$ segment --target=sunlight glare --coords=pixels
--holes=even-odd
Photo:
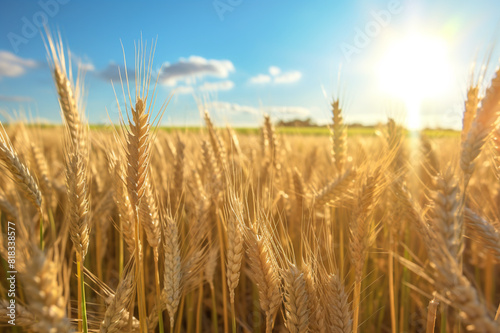
[[[436,37],[415,34],[406,36],[402,39],[393,41],[383,54],[378,67],[378,75],[379,87],[383,94],[403,101],[407,109],[407,125],[409,129],[418,129],[420,125],[420,115],[422,102],[426,99],[439,96],[449,89],[451,82],[451,68],[447,50],[446,41]]]

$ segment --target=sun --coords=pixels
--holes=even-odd
[[[377,74],[379,87],[382,93],[387,97],[402,101],[407,109],[407,124],[410,129],[418,129],[420,125],[421,104],[424,100],[437,97],[448,91],[452,82],[449,49],[446,40],[435,36],[428,36],[421,34],[409,34],[391,42],[382,53],[377,68]]]

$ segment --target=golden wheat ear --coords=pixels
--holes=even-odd
[[[33,203],[34,206],[39,210],[41,210],[42,200],[42,194],[34,177],[25,163],[14,149],[1,122],[0,124],[0,161],[2,162],[2,166],[9,171],[13,180],[19,187],[26,198]]]
[[[330,128],[331,133],[332,153],[332,158],[335,164],[338,173],[342,173],[346,161],[347,149],[347,127],[344,123],[343,119],[342,110],[339,99],[338,98],[333,100],[331,104],[333,125]]]
[[[306,332],[308,331],[310,313],[308,307],[308,294],[306,290],[306,281],[303,273],[293,264],[289,264],[288,268],[284,270],[283,274],[284,280],[284,302],[286,317],[286,326],[289,331],[293,333]]]
[[[281,290],[281,282],[278,267],[274,255],[272,245],[268,235],[267,231],[260,231],[258,226],[256,225],[245,229],[245,236],[247,247],[247,251],[251,273],[251,278],[258,288],[260,305],[266,316],[266,332],[271,332],[274,325],[274,316],[282,301]]]
[[[45,34],[44,42],[48,57],[49,64],[52,71],[53,77],[58,95],[58,99],[64,124],[67,126],[71,140],[74,146],[79,148],[82,152],[88,149],[88,138],[86,133],[87,129],[83,122],[84,118],[82,97],[83,95],[83,76],[79,69],[76,83],[73,79],[73,73],[71,63],[71,54],[68,50],[68,61],[67,63],[61,36],[59,33],[56,41],[50,32],[47,28]]]
[[[471,123],[465,139],[462,142],[460,160],[460,166],[464,175],[464,187],[467,187],[475,167],[475,162],[481,151],[486,141],[487,141],[498,124],[500,108],[500,69],[496,71],[494,77],[481,102],[481,106],[477,110],[476,114]]]
[[[103,320],[100,326],[100,332],[120,332],[128,326],[129,322],[130,314],[127,310],[134,297],[135,289],[135,283],[134,285],[135,278],[134,273],[135,269],[131,268],[128,272],[124,274],[124,278],[120,282],[112,299],[106,309]]]
[[[115,96],[119,113],[120,128],[114,131],[115,138],[120,144],[124,156],[123,161],[124,178],[131,210],[127,207],[125,213],[132,212],[133,219],[130,224],[122,223],[122,230],[128,234],[126,238],[128,247],[132,248],[130,240],[134,241],[134,255],[136,263],[137,295],[141,331],[147,330],[148,322],[146,307],[146,292],[144,274],[144,265],[143,246],[145,242],[142,235],[144,230],[148,244],[153,248],[155,265],[156,307],[160,311],[161,305],[159,270],[159,251],[161,243],[161,232],[159,212],[156,193],[153,184],[151,158],[159,126],[168,102],[168,99],[162,104],[157,115],[153,115],[157,95],[156,90],[161,70],[159,71],[153,86],[151,86],[153,61],[156,44],[151,45],[148,53],[147,43],[143,45],[142,38],[135,50],[135,77],[134,84],[130,85],[124,48],[125,86],[119,69],[120,82],[122,89],[125,109],[122,109],[115,91]],[[162,326],[162,317],[158,316],[160,326]],[[124,196],[121,188],[119,192]]]
[[[39,249],[32,247],[30,256],[26,260],[26,265],[25,270],[21,276],[25,292],[31,296],[29,297],[28,310],[37,318],[36,322],[32,325],[32,329],[39,332],[46,332],[55,331],[64,333],[73,331],[66,313],[66,309],[63,296],[62,287],[58,278],[58,265],[50,258],[50,254],[44,254]]]
[[[181,256],[179,242],[178,227],[176,221],[171,216],[164,214],[164,221],[162,225],[163,229],[164,245],[164,278],[163,280],[164,284],[162,295],[164,294],[163,301],[170,317],[170,326],[173,330],[175,314],[178,308],[182,294],[182,275]]]
[[[243,257],[243,237],[241,227],[244,223],[244,209],[242,201],[233,194],[230,199],[226,215],[228,215],[226,225],[227,243],[226,256],[227,282],[230,293],[230,303],[234,305],[235,290],[238,285],[240,276],[240,270]]]
[[[481,241],[482,246],[492,251],[496,259],[496,260],[500,262],[500,231],[496,228],[494,224],[483,218],[470,209],[466,208],[464,213],[465,221],[466,226],[469,233],[476,239]]]

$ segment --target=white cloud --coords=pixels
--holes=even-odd
[[[265,113],[267,114],[281,116],[305,116],[310,114],[310,110],[308,108],[297,106],[267,106],[257,107],[242,105],[236,103],[220,102],[212,102],[207,105],[207,107],[215,111],[220,111],[233,113],[246,114],[257,115]]]
[[[18,96],[12,95],[14,96],[4,95],[0,95],[0,101],[9,102],[19,102],[17,103],[26,102],[32,102],[33,100],[31,97],[27,96]]]
[[[292,83],[296,82],[300,80],[303,74],[299,71],[289,71],[275,77],[274,80],[275,83],[280,84],[284,83],[284,84],[288,83]]]
[[[227,90],[231,90],[234,86],[234,82],[233,82],[229,80],[225,80],[227,81],[213,82],[206,82],[197,88],[201,91],[216,91],[223,90],[221,91]]]
[[[212,103],[208,103],[207,107],[215,111],[218,111],[241,114],[250,114],[255,115],[259,113],[258,109],[254,108],[255,107],[240,105],[235,103],[221,102],[210,102]]]
[[[193,87],[191,86],[178,86],[173,90],[174,94],[192,94],[194,91]]]
[[[269,70],[269,74],[259,74],[255,76],[250,78],[249,82],[255,84],[263,84],[267,83],[282,84],[287,84],[296,82],[300,80],[303,74],[299,71],[295,70],[284,72],[277,66],[270,66],[268,72]]]
[[[281,69],[279,67],[275,66],[271,66],[270,65],[269,70],[270,75],[275,76],[279,75],[281,73]]]
[[[119,65],[115,63],[111,62],[104,69],[95,71],[95,75],[102,79],[106,81],[110,81],[119,82],[120,80],[120,75],[121,73],[121,78],[124,82],[126,79],[125,69],[124,65]],[[132,68],[127,68],[127,73],[129,80],[133,81],[135,78],[135,72]]]
[[[263,107],[262,110],[266,113],[273,115],[290,115],[305,116],[310,114],[310,113],[309,109],[303,107],[295,106],[266,106],[268,107]]]
[[[78,68],[84,71],[89,72],[94,71],[95,69],[95,67],[88,57],[80,57],[73,53],[71,53],[71,57],[73,62],[77,64]]]
[[[250,83],[257,84],[268,83],[271,81],[271,77],[268,75],[262,74],[258,74],[257,76],[250,78]]]
[[[23,75],[29,68],[33,68],[37,66],[37,61],[30,59],[25,59],[21,58],[10,52],[6,51],[0,51],[0,78],[5,77],[17,77]]]
[[[90,72],[95,70],[95,66],[91,63],[79,63],[79,68],[84,71],[89,72]]]
[[[152,73],[152,78],[155,80],[158,74],[159,83],[173,87],[182,82],[186,85],[191,85],[195,84],[197,80],[200,80],[206,77],[227,78],[229,74],[235,71],[234,65],[228,60],[206,59],[199,56],[191,56],[188,58],[180,58],[178,62],[174,63],[164,63],[159,73],[157,71]],[[101,70],[94,72],[97,76],[107,81],[119,81],[118,69],[119,67],[123,79],[125,79],[125,70],[124,65],[118,65],[115,63],[109,63],[107,67]],[[131,68],[127,68],[128,77],[132,81],[135,77],[135,71]],[[185,91],[185,87],[180,89]]]
[[[167,63],[162,67],[160,75],[160,82],[170,86],[176,85],[180,81],[200,79],[207,76],[222,78],[227,78],[231,72],[235,71],[233,63],[228,60],[206,59],[199,56],[190,56],[188,59],[182,58],[177,62],[172,64]]]
[[[183,85],[177,86],[173,89],[173,93],[178,95],[181,94],[191,94],[195,92],[195,91],[206,92],[222,91],[231,90],[234,86],[234,82],[228,80],[223,81],[213,82],[206,82],[201,85],[197,86],[191,85]]]

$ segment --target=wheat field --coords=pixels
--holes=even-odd
[[[154,49],[136,47],[136,78],[124,77],[115,86],[121,121],[105,129],[88,129],[83,100],[83,76],[74,77],[64,45],[46,34],[47,51],[60,106],[63,125],[52,129],[17,121],[4,124],[0,132],[0,209],[1,217],[0,330],[7,332],[349,332],[499,332],[500,281],[497,277],[500,258],[500,130],[497,126],[500,96],[500,73],[484,85],[472,81],[465,100],[462,133],[430,138],[421,133],[410,133],[391,118],[372,135],[349,135],[343,119],[342,100],[332,97],[329,136],[278,134],[269,116],[264,114],[259,134],[239,134],[230,127],[216,127],[209,113],[200,107],[206,126],[196,133],[180,130],[168,133],[157,127],[168,110],[168,98],[157,91],[152,68]]]

